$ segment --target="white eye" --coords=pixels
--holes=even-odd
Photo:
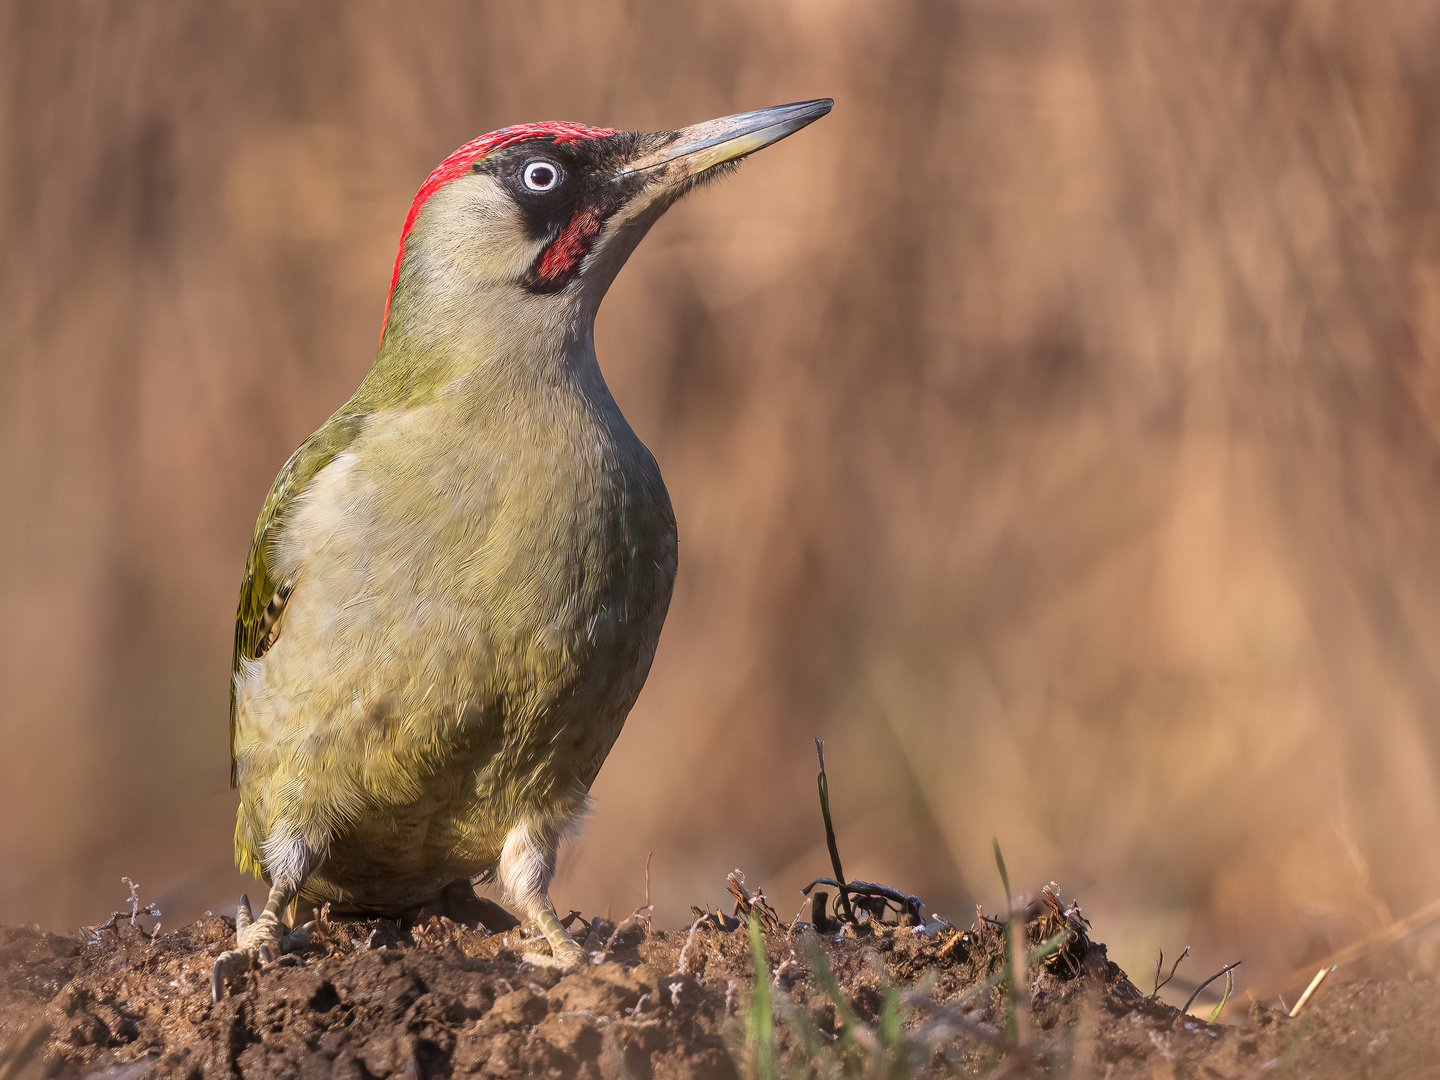
[[[527,189],[533,192],[547,192],[553,190],[560,181],[563,172],[556,163],[541,158],[527,162],[522,173],[522,179]]]

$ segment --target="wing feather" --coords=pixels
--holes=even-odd
[[[286,527],[288,513],[321,470],[352,444],[368,420],[368,414],[342,410],[301,444],[281,470],[268,495],[258,520],[240,590],[231,676],[240,674],[244,660],[254,660],[268,650],[279,636],[284,607],[298,583],[293,576],[277,581],[271,564],[275,547]],[[237,710],[236,680],[232,677],[230,699],[231,788],[237,785],[235,748]]]

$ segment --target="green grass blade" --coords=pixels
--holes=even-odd
[[[1004,890],[1007,915],[1011,909],[1011,892],[1006,865],[997,839],[992,839],[993,848],[995,859]]]
[[[755,977],[755,985],[746,1022],[748,1043],[751,1050],[755,1076],[760,1080],[777,1080],[773,1013],[769,989],[770,974],[759,919],[752,913],[749,922]]]
[[[1221,1001],[1216,1005],[1209,1018],[1209,1022],[1214,1023],[1218,1021],[1225,1006],[1231,998],[1234,988],[1235,977],[1233,968],[1226,972],[1226,988]]]
[[[842,1061],[849,1060],[854,1050],[854,1032],[860,1028],[860,1022],[844,995],[834,974],[817,942],[809,939],[804,943],[813,978],[834,1006],[841,1028],[835,1050],[838,1058]]]
[[[1004,888],[1006,913],[1003,979],[1008,986],[1005,997],[1006,1004],[1004,1028],[1007,1040],[1012,1046],[1019,1043],[1019,989],[1016,976],[1015,951],[1017,947],[1015,920],[1011,902],[1011,893],[1006,866],[997,840],[992,841],[996,865]]]

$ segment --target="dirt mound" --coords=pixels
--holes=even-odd
[[[816,930],[805,922],[758,931],[770,975],[757,995],[752,937],[740,920],[710,915],[684,931],[654,931],[640,918],[615,926],[577,921],[595,963],[567,974],[526,957],[533,944],[518,932],[494,935],[437,918],[408,930],[388,920],[330,925],[326,943],[247,974],[218,1002],[211,1001],[210,966],[235,935],[232,919],[212,916],[180,929],[147,930],[143,919],[69,938],[25,928],[0,928],[0,1080],[70,1077],[386,1076],[723,1077],[784,1074],[809,1060],[819,1075],[1062,1075],[1070,1077],[1233,1076],[1392,1077],[1434,1075],[1440,1042],[1440,999],[1431,984],[1368,982],[1325,986],[1297,1020],[1257,1003],[1237,1025],[1212,1025],[1145,996],[1105,954],[1105,949],[1043,911],[1029,922],[1028,1002],[1008,990],[1004,925],[982,917],[964,932],[945,924]]]

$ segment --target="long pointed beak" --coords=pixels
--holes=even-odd
[[[776,142],[808,125],[831,110],[834,99],[825,98],[776,106],[728,116],[688,127],[674,133],[671,142],[625,165],[614,175],[617,180],[663,166],[671,166],[674,182],[686,179],[716,165],[736,160]]]

